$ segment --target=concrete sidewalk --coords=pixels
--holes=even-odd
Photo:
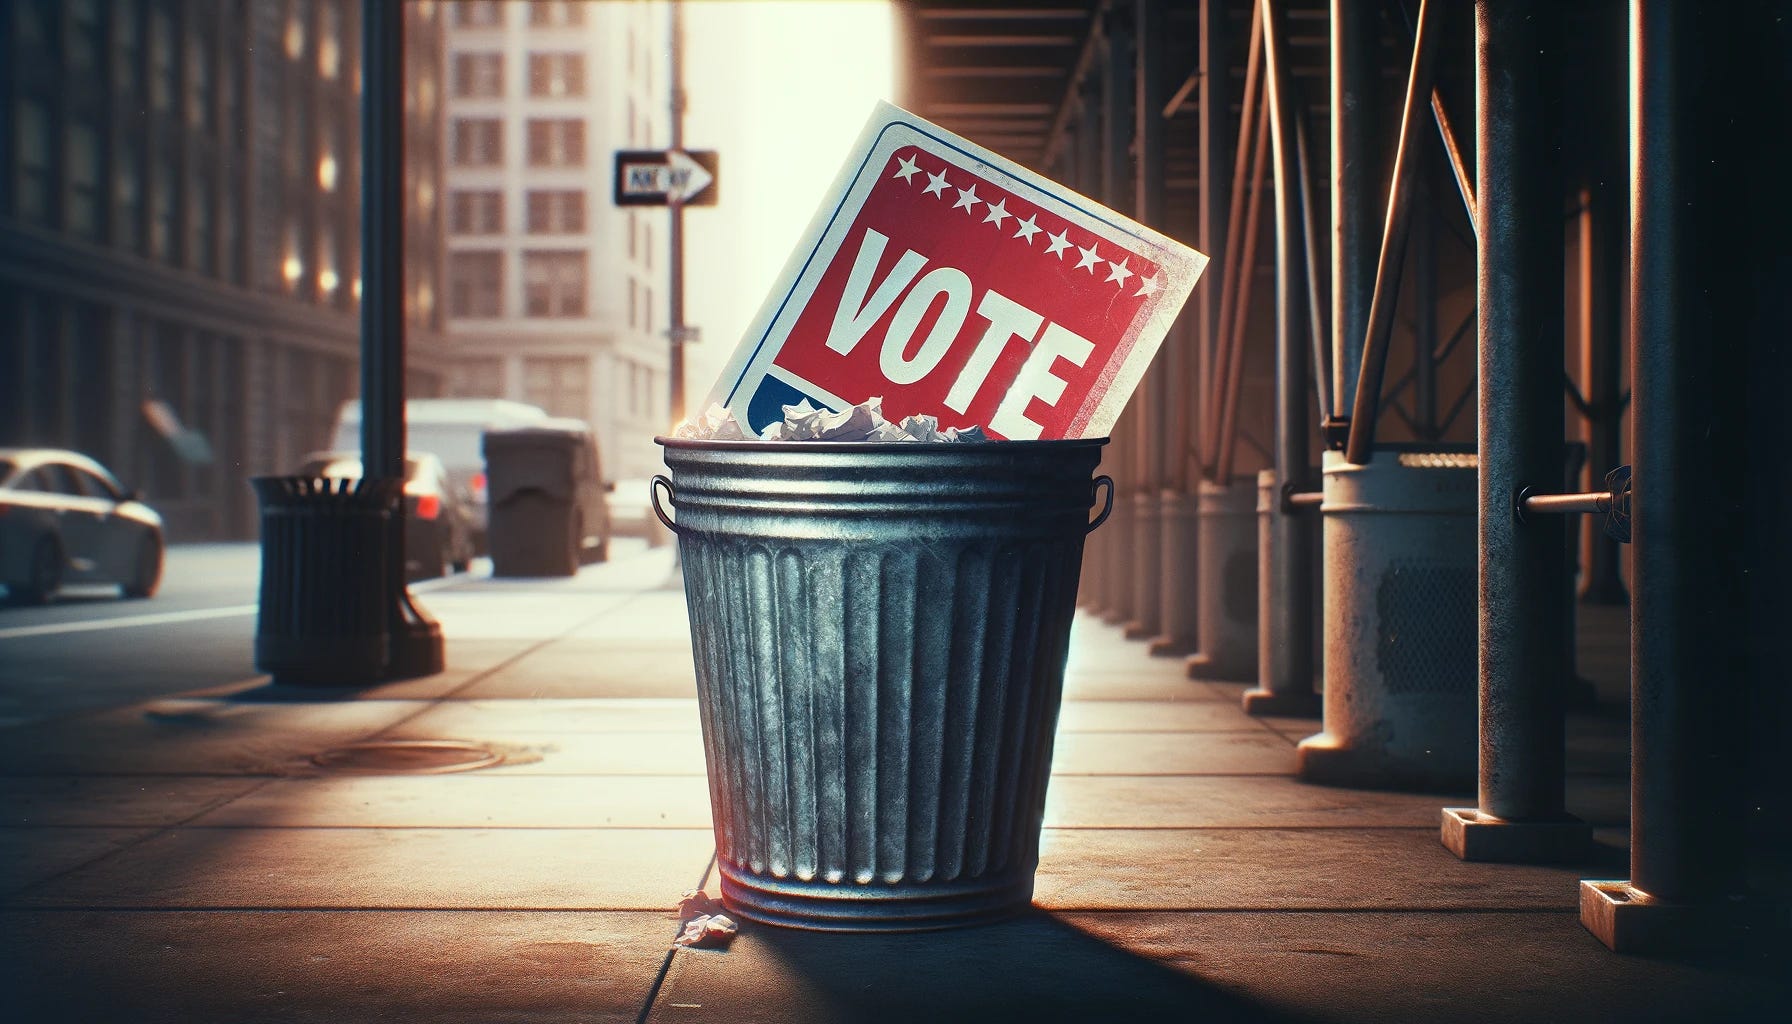
[[[1612,955],[1577,923],[1577,879],[1625,876],[1626,760],[1622,708],[1573,719],[1571,810],[1599,825],[1600,853],[1587,864],[1564,868],[1461,864],[1438,843],[1438,808],[1475,799],[1312,788],[1292,779],[1293,747],[1316,723],[1243,716],[1236,686],[1185,681],[1179,660],[1154,660],[1111,627],[1079,619],[1061,720],[1034,913],[997,926],[904,936],[832,936],[747,926],[727,951],[670,951],[680,893],[714,881],[712,840],[684,607],[667,550],[635,554],[567,581],[472,581],[424,599],[450,636],[448,673],[359,692],[290,692],[262,680],[0,732],[0,787],[8,815],[0,832],[0,1007],[9,1021],[718,1021],[1289,1019],[1385,1021],[1788,1020],[1792,1007],[1781,950],[1697,961]],[[502,764],[465,772],[417,774],[431,764],[351,750],[371,771],[320,768],[312,756],[360,742],[457,739],[503,756]],[[1610,620],[1583,665],[1616,687]]]

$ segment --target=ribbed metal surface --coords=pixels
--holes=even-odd
[[[1012,912],[1029,902],[1067,643],[1100,442],[1011,443],[988,446],[665,443],[673,478],[724,899],[747,918],[807,927],[857,929],[942,927]]]
[[[355,480],[299,477],[255,477],[251,481],[261,507],[261,569],[254,665],[283,683],[334,685],[368,682],[381,676],[388,659],[388,608],[391,597],[383,576],[387,527],[399,501],[403,480],[380,478]]]

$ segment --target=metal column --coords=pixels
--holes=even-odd
[[[1331,0],[1331,66],[1330,71],[1332,223],[1332,409],[1340,416],[1353,407],[1368,319],[1378,248],[1378,211],[1374,199],[1380,195],[1377,104],[1379,12],[1374,4]],[[1342,447],[1344,436],[1336,423],[1327,425],[1327,438],[1332,447]]]
[[[1273,0],[1260,0],[1266,63],[1266,97],[1269,111],[1275,205],[1276,247],[1275,331],[1276,343],[1274,460],[1276,482],[1290,490],[1309,488],[1309,391],[1303,217],[1295,141],[1294,105],[1288,63],[1286,27],[1281,6]],[[1313,686],[1315,517],[1272,498],[1269,509],[1268,551],[1259,553],[1268,574],[1260,580],[1258,687],[1242,695],[1243,709],[1250,714],[1317,716],[1321,705]]]
[[[1548,492],[1562,483],[1564,425],[1561,386],[1564,273],[1558,123],[1561,18],[1555,0],[1477,0],[1477,235],[1479,527],[1479,809],[1444,809],[1442,835],[1445,845],[1465,860],[1556,861],[1576,858],[1590,840],[1590,828],[1564,811],[1564,669],[1567,642],[1563,519],[1553,516],[1519,517],[1517,499],[1526,488]]]
[[[1133,127],[1131,111],[1134,89],[1130,25],[1122,13],[1110,8],[1104,16],[1100,66],[1098,75],[1099,133],[1089,140],[1097,149],[1102,203],[1121,212],[1129,205],[1133,190],[1129,153]],[[1123,627],[1131,623],[1138,610],[1141,535],[1136,497],[1147,490],[1142,474],[1140,434],[1141,402],[1133,400],[1121,416],[1113,432],[1118,493],[1109,526],[1113,546],[1109,566],[1119,584],[1110,588],[1106,620]]]
[[[1646,952],[1707,943],[1746,906],[1741,799],[1750,784],[1735,754],[1743,730],[1736,720],[1743,703],[1706,685],[1714,675],[1731,688],[1782,682],[1748,679],[1745,546],[1749,525],[1738,503],[1742,413],[1732,383],[1743,335],[1764,330],[1747,322],[1749,304],[1764,304],[1741,272],[1748,239],[1736,198],[1740,148],[1752,155],[1757,143],[1721,139],[1706,91],[1737,72],[1718,51],[1719,40],[1740,41],[1739,25],[1712,26],[1701,4],[1671,0],[1633,0],[1630,7],[1631,101],[1631,316],[1633,465],[1631,857],[1629,881],[1582,881],[1581,921],[1613,950]]]
[[[368,478],[402,479],[406,476],[404,265],[404,4],[363,0],[362,185],[362,224],[361,377],[363,473]],[[438,673],[444,665],[443,641],[439,627],[409,596],[405,581],[403,516],[393,514],[388,529],[385,574],[390,643],[386,677],[403,678]]]
[[[1162,0],[1136,0],[1129,10],[1115,10],[1111,16],[1126,28],[1113,31],[1115,46],[1133,46],[1130,72],[1133,169],[1126,206],[1116,207],[1142,223],[1163,231],[1164,166],[1164,49]],[[1163,499],[1166,429],[1165,358],[1159,358],[1149,367],[1133,402],[1140,407],[1136,424],[1138,485],[1134,495],[1135,541],[1133,616],[1123,631],[1128,639],[1155,639],[1161,628],[1161,580],[1163,576]],[[1177,340],[1173,334],[1165,343],[1173,348]]]
[[[1621,363],[1626,212],[1625,195],[1615,180],[1588,190],[1582,238],[1583,378],[1590,413],[1588,423],[1588,463],[1593,469],[1590,487],[1604,470],[1623,463],[1622,442],[1623,405]],[[1591,604],[1624,605],[1629,596],[1621,575],[1620,546],[1589,519],[1582,527],[1590,534],[1582,599]]]
[[[1166,499],[1166,581],[1163,600],[1164,635],[1153,648],[1153,654],[1186,655],[1197,649],[1199,557],[1194,493],[1200,476],[1199,424],[1205,415],[1205,364],[1218,336],[1221,290],[1227,283],[1216,273],[1207,274],[1193,295],[1194,315],[1186,340],[1189,353],[1181,374],[1175,378],[1176,424],[1169,463],[1178,492]],[[1229,146],[1226,128],[1230,97],[1228,74],[1227,19],[1224,0],[1201,0],[1199,19],[1197,179],[1197,248],[1209,255],[1215,268],[1222,265],[1230,185],[1225,164]],[[1182,533],[1174,545],[1167,542],[1172,530]]]

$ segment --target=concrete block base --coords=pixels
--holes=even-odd
[[[1592,830],[1589,824],[1573,817],[1550,821],[1512,821],[1481,813],[1477,808],[1443,808],[1441,814],[1441,839],[1444,846],[1464,861],[1479,862],[1539,864],[1571,863],[1585,858],[1591,843]]]
[[[1123,637],[1128,640],[1138,640],[1153,637],[1157,634],[1157,627],[1153,624],[1149,624],[1138,621],[1127,622],[1123,629]]]
[[[1267,689],[1257,688],[1245,692],[1242,696],[1242,708],[1245,713],[1256,716],[1320,718],[1322,709],[1322,698],[1320,694],[1312,692],[1288,694],[1275,692]]]
[[[1183,657],[1190,653],[1189,645],[1177,638],[1169,636],[1159,636],[1151,641],[1148,648],[1149,654],[1154,657]]]
[[[1614,952],[1645,954],[1716,950],[1736,945],[1753,924],[1771,924],[1767,922],[1751,922],[1741,906],[1717,903],[1686,904],[1661,900],[1631,886],[1627,880],[1582,880],[1580,884],[1580,919],[1583,926]]]
[[[1448,761],[1397,757],[1385,751],[1343,745],[1330,733],[1323,733],[1301,740],[1296,752],[1296,773],[1301,780],[1309,783],[1346,788],[1379,789],[1410,792],[1473,793],[1476,788],[1476,768],[1472,758],[1453,757]]]
[[[1197,653],[1188,657],[1185,664],[1187,678],[1199,680],[1226,682],[1256,682],[1256,669],[1255,665],[1224,664],[1205,653]]]

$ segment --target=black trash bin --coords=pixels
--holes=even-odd
[[[391,518],[396,512],[404,482],[396,479],[340,479],[266,475],[251,480],[260,505],[262,566],[254,665],[283,685],[350,685],[381,679],[388,665],[392,596],[384,571]]]
[[[608,512],[593,438],[586,423],[576,420],[556,420],[541,424],[485,432],[483,441],[488,493],[488,546],[495,576],[571,576],[585,563],[607,559],[609,530]]]

